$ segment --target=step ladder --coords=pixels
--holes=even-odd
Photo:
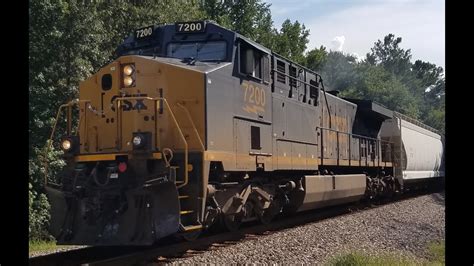
[[[172,177],[178,191],[178,198],[180,201],[180,218],[181,222],[180,227],[182,232],[188,232],[198,230],[203,228],[199,221],[198,217],[196,216],[192,219],[188,218],[192,215],[197,215],[195,210],[197,207],[197,201],[194,207],[192,201],[196,201],[198,198],[185,193],[189,193],[189,188],[187,192],[186,190],[189,180],[188,172],[192,169],[192,164],[190,169],[188,162],[188,144],[184,134],[173,112],[166,99],[162,98],[164,104],[169,111],[170,116],[174,122],[184,146],[184,165],[183,174],[184,180],[182,181],[176,179],[176,173],[180,166],[172,166],[167,162],[170,167],[170,177]],[[187,118],[191,124],[204,152],[205,149],[202,141],[199,136],[198,132],[191,116],[188,110],[185,106],[185,101],[176,103],[178,107],[182,109],[185,113]],[[186,210],[181,206],[187,206]],[[183,225],[183,221],[189,222]]]
[[[195,210],[189,209],[190,208],[186,209],[183,210],[182,206],[185,205],[189,205],[185,203],[190,201],[188,200],[194,200],[194,198],[189,195],[185,194],[182,194],[182,189],[186,187],[184,186],[179,186],[185,183],[184,181],[180,180],[176,180],[176,173],[179,168],[179,166],[170,166],[170,180],[174,181],[178,189],[178,198],[180,201],[180,222],[181,220],[180,228],[182,232],[189,232],[196,231],[204,228],[203,227],[203,226],[196,221],[193,221],[198,223],[194,224],[183,224],[183,221],[188,220],[189,220],[189,215],[195,214]]]

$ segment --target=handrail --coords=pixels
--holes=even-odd
[[[203,151],[205,151],[205,147],[202,141],[195,125],[192,119],[188,109],[181,103],[179,102],[176,104],[185,111],[187,117],[193,128],[194,133],[195,133],[198,140]]]
[[[178,130],[178,132],[184,145],[185,154],[184,163],[184,182],[176,187],[179,188],[185,186],[189,183],[188,166],[188,144],[182,131],[170,106],[167,100],[162,97],[158,97],[154,98],[145,96],[136,96],[132,97],[119,97],[114,99],[113,102],[117,108],[117,127],[120,146],[121,144],[121,131],[120,129],[122,125],[121,119],[119,119],[119,113],[121,115],[120,102],[124,100],[150,100],[155,101],[155,109],[159,103],[158,101],[163,101],[170,113],[170,115],[174,123]],[[48,152],[52,145],[52,141],[62,109],[67,107],[70,108],[75,105],[81,102],[90,102],[90,100],[82,100],[76,99],[60,106],[57,113],[56,118],[45,152],[45,181],[44,179],[45,186],[48,184],[47,175],[48,166],[47,157]],[[190,121],[197,136],[201,146],[205,150],[204,145],[191,118],[188,110],[184,106],[187,116]],[[68,133],[70,133],[71,127],[71,110],[68,110]],[[180,102],[178,104],[179,107],[183,108]],[[155,129],[156,132],[156,126]]]
[[[178,130],[180,136],[184,144],[185,151],[184,166],[184,182],[176,187],[179,188],[186,186],[189,182],[188,169],[188,144],[172,110],[166,98],[160,97],[136,96],[132,97],[118,97],[112,101],[116,103],[117,111],[117,129],[118,133],[120,146],[122,141],[121,131],[122,123],[120,118],[119,120],[119,114],[121,114],[120,103],[123,100],[151,100],[156,102],[159,101],[163,101],[169,111],[171,117]],[[154,133],[157,134],[157,132]]]
[[[325,130],[337,132],[348,135],[354,136],[359,138],[363,138],[371,140],[380,141],[382,142],[393,143],[393,142],[388,141],[376,138],[373,138],[361,135],[351,133],[347,132],[340,131],[333,129],[322,127],[316,127],[317,129],[319,128]]]
[[[394,111],[395,116],[399,116],[398,117],[403,119],[406,120],[406,121],[421,127],[430,131],[437,134],[440,134],[440,131],[434,128],[427,125],[416,119],[410,117],[401,113]]]
[[[188,145],[183,133],[182,132],[176,119],[167,100],[166,99],[161,97],[160,100],[163,100],[167,107],[170,112],[170,114],[172,118],[176,125],[180,135],[184,143],[185,147],[185,153],[184,172],[184,183],[181,183],[183,184],[177,186],[178,189],[187,185],[189,180],[188,173]]]
[[[307,82],[300,79],[299,80],[299,76],[295,77],[296,76],[292,76],[276,69],[271,69],[271,71],[281,74],[291,79],[294,79],[297,83],[301,83],[308,86],[316,88],[320,87],[319,86],[311,85],[313,84],[307,83]],[[299,87],[299,85],[295,86],[293,86],[289,85],[292,87]]]
[[[318,73],[308,68],[293,61],[285,57],[284,56],[272,51],[273,56],[284,60],[290,65],[295,65],[299,67],[300,68],[304,69],[306,71],[311,73],[312,74],[316,74],[314,75],[321,76]]]
[[[394,145],[394,142],[384,140],[380,138],[373,138],[356,134],[341,131],[329,128],[321,127],[316,127],[316,129],[326,130],[329,131],[336,132],[338,155],[338,161],[339,159],[339,134],[348,135],[349,137],[349,141],[350,143],[350,137],[354,137],[358,139],[359,139],[359,151],[361,148],[361,140],[365,141],[369,140],[374,141],[376,146],[375,152],[377,153],[378,147],[380,143],[380,148],[383,149],[388,143],[389,145],[388,146]],[[379,154],[375,155],[378,157],[379,164],[382,154],[382,149],[381,151],[380,149]],[[389,161],[382,161],[385,162],[392,162],[393,160],[392,156],[390,156]],[[350,156],[350,152],[351,144],[349,143],[349,154]],[[321,155],[323,159],[323,152],[321,149]],[[366,160],[368,160],[368,158],[366,155]],[[368,155],[368,150],[366,150],[366,151]],[[322,138],[322,133],[321,135],[321,140]]]
[[[89,100],[84,100],[74,99],[65,104],[60,105],[58,109],[55,121],[49,138],[47,141],[47,145],[45,150],[44,159],[44,180],[44,185],[47,186],[48,182],[47,177],[48,167],[48,163],[47,156],[51,147],[53,143],[52,141],[62,109],[66,107],[68,107],[67,125],[68,135],[69,133],[70,135],[72,126],[71,125],[72,113],[70,108],[75,105],[80,103],[81,102],[89,102]]]

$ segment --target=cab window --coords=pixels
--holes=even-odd
[[[167,48],[167,56],[170,57],[183,59],[188,58],[193,58],[200,61],[214,61],[212,60],[220,61],[224,61],[226,58],[226,41],[211,41],[209,42],[198,42],[176,43],[170,43]]]
[[[268,55],[244,43],[240,43],[239,48],[239,72],[243,75],[249,76],[269,83],[269,60]]]

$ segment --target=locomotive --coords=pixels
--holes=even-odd
[[[61,106],[57,114],[66,113],[67,133],[60,142],[67,165],[55,181],[46,181],[46,189],[51,205],[51,232],[60,244],[101,245],[149,245],[169,236],[179,235],[189,240],[196,238],[201,232],[215,225],[235,231],[242,223],[253,220],[269,223],[277,216],[370,198],[389,197],[410,185],[444,178],[443,137],[433,129],[369,100],[339,98],[336,91],[326,91],[320,75],[246,38],[211,21],[192,21],[140,28],[126,38],[116,51],[116,59],[79,84],[79,98]]]

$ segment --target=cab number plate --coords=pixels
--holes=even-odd
[[[181,33],[198,33],[205,32],[205,25],[204,21],[198,21],[194,22],[179,22],[175,24],[175,28],[176,32]]]
[[[135,39],[138,40],[146,39],[152,36],[153,32],[153,26],[150,26],[135,30]]]

